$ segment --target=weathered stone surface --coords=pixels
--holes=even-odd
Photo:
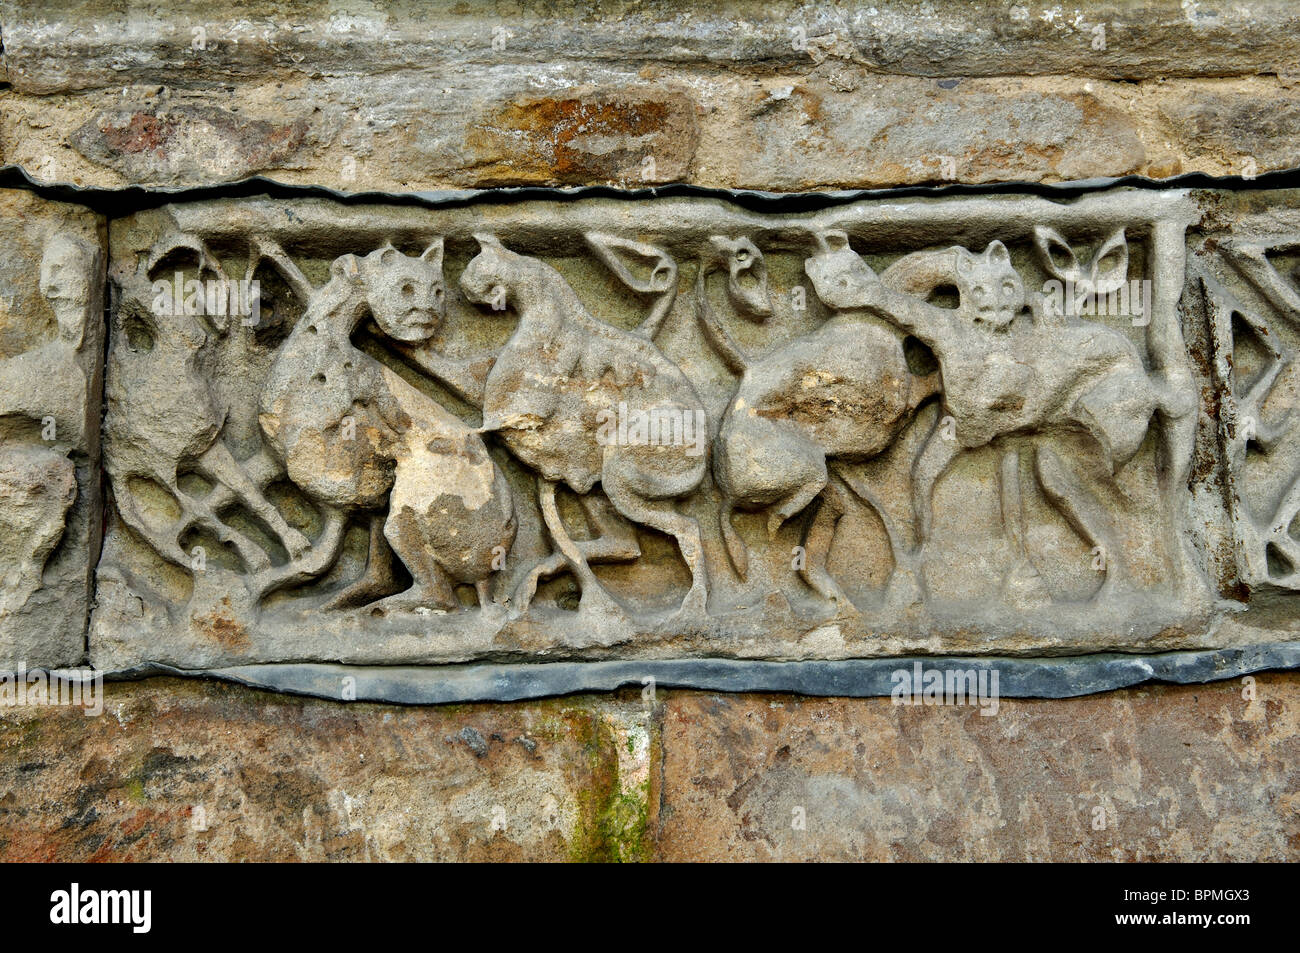
[[[1259,169],[1293,168],[1300,164],[1300,148],[1296,144],[1292,133],[1300,116],[1300,97],[1293,90],[1279,91],[1261,102],[1258,92],[1227,90],[1220,92],[1206,90],[1193,94],[1184,94],[1161,107],[1161,113],[1167,119],[1179,141],[1185,143],[1194,157],[1219,156],[1237,171],[1252,175]]]
[[[656,724],[638,697],[558,700],[513,707],[402,708],[312,701],[208,683],[155,680],[108,685],[103,716],[89,718],[78,709],[6,709],[0,724],[0,858],[6,861],[197,861],[638,860],[647,858],[646,819],[651,796],[651,765],[659,758]]]
[[[1040,702],[1003,699],[996,717],[982,717],[976,708],[898,707],[887,698],[854,700],[661,692],[651,712],[636,694],[497,705],[414,708],[306,700],[211,683],[164,680],[108,684],[105,715],[91,718],[71,709],[9,709],[0,723],[0,860],[474,860],[480,859],[721,860],[1296,860],[1300,853],[1297,795],[1299,676],[1257,676],[1254,702],[1243,699],[1240,681],[1176,688],[1146,688],[1081,699]],[[793,828],[796,807],[804,808],[805,828]],[[1093,829],[1097,807],[1104,811],[1105,829]]]
[[[644,73],[606,66],[559,70],[553,83],[539,92],[523,68],[485,67],[482,75],[396,72],[356,82],[332,76],[251,82],[241,86],[238,105],[206,89],[140,84],[74,94],[0,95],[0,148],[4,162],[21,165],[40,180],[113,187],[129,184],[201,185],[261,174],[290,183],[319,184],[343,190],[413,190],[524,185],[610,184],[631,187],[669,182],[782,191],[956,182],[1059,181],[1140,173],[1159,178],[1186,172],[1252,174],[1290,167],[1294,161],[1274,109],[1251,109],[1250,103],[1291,101],[1289,82],[1267,77],[1244,80],[1123,83],[1070,78],[930,79],[881,75],[859,67],[822,65],[807,73],[715,76],[687,66]]]
[[[100,402],[103,354],[103,222],[80,207],[44,201],[26,192],[0,192],[0,669],[74,666],[83,662],[93,566],[98,554],[101,521],[99,457]]]
[[[20,3],[5,23],[4,63],[13,89],[0,91],[0,157],[44,180],[111,187],[133,184],[202,185],[256,175],[353,191],[593,184],[633,186],[670,182],[777,191],[955,182],[1058,181],[1139,173],[1163,178],[1183,172],[1254,175],[1295,163],[1284,132],[1295,95],[1297,15],[1288,3],[1124,2],[1094,12],[990,2],[878,3],[829,8],[793,3],[728,5],[725,11],[672,3],[479,11],[452,4],[394,5],[346,12],[315,2],[275,3],[253,17],[242,6],[205,8],[202,16],[162,9],[144,15],[79,7]]]
[[[301,120],[289,124],[247,119],[232,111],[203,106],[163,108],[119,109],[98,114],[75,131],[69,139],[78,152],[119,172],[127,181],[172,184],[237,180],[268,168],[284,165],[301,145],[308,124]]]
[[[849,700],[672,693],[664,701],[662,777],[652,831],[656,858],[672,861],[825,860],[916,861],[1292,861],[1300,857],[1300,676],[1259,675],[1249,702],[1238,680],[1201,686],[1143,688],[1066,701],[1003,700],[996,716],[984,718],[977,708],[896,706],[888,699]]]
[[[1294,43],[1298,20],[1294,6],[1282,0],[1257,0],[1246,6],[1224,0],[1120,0],[1092,11],[1035,3],[881,0],[826,7],[797,0],[705,6],[678,3],[524,4],[490,11],[451,2],[398,2],[343,11],[324,0],[266,4],[254,14],[234,0],[206,5],[201,11],[174,9],[95,9],[96,30],[84,30],[85,8],[74,1],[19,0],[5,20],[5,54],[10,80],[20,91],[57,92],[115,85],[124,76],[168,84],[188,71],[205,82],[242,81],[270,71],[296,72],[309,76],[341,71],[361,76],[441,62],[458,68],[497,63],[630,62],[638,65],[701,62],[723,69],[772,67],[835,60],[861,64],[879,71],[935,77],[1058,73],[1125,79],[1297,72],[1300,62]]]

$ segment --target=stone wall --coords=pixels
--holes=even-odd
[[[0,208],[0,434],[5,604],[0,606],[1,666],[77,666],[87,661],[134,679],[107,683],[100,718],[70,707],[0,707],[0,856],[5,859],[998,860],[1294,860],[1300,852],[1299,678],[1296,667],[1295,569],[1270,550],[1265,504],[1286,510],[1290,408],[1300,389],[1285,370],[1277,388],[1235,387],[1294,345],[1296,186],[1300,11],[1288,2],[1119,1],[1076,8],[1011,2],[681,4],[221,3],[190,10],[17,0],[1,12],[0,163],[13,167]],[[220,328],[221,348],[176,344],[186,369],[161,378],[133,370],[132,357],[164,343],[128,320],[154,265],[193,270],[253,255],[308,300],[340,260],[402,235],[412,260],[436,233],[438,266],[468,268],[470,236],[489,226],[517,250],[558,262],[581,299],[613,298],[611,280],[578,263],[585,208],[652,245],[596,239],[614,258],[667,252],[687,268],[713,230],[754,235],[785,298],[804,273],[800,230],[845,237],[883,275],[889,252],[1009,244],[1016,269],[1030,269],[1034,224],[1059,228],[1096,270],[1113,215],[1146,215],[1166,197],[1176,206],[1178,278],[1164,305],[1187,340],[1188,471],[1172,489],[1180,514],[1166,527],[1159,481],[1176,468],[1152,438],[1139,456],[1150,472],[1124,488],[1151,506],[1126,528],[1142,597],[1046,608],[1042,632],[1024,618],[942,625],[887,601],[883,618],[782,628],[763,615],[759,643],[742,624],[675,620],[645,651],[582,620],[557,639],[525,625],[434,647],[371,621],[364,637],[322,612],[294,639],[264,639],[258,600],[233,603],[225,554],[194,580],[150,549],[151,515],[125,508],[160,435],[182,438],[176,459],[199,457],[219,434],[266,492],[278,475],[253,468],[259,376],[284,338],[275,327],[251,344]],[[594,686],[524,688],[430,687],[386,664],[638,659],[675,662],[675,653],[809,663],[797,678],[668,668],[660,686],[554,698],[429,706],[368,703],[367,698],[527,697]],[[941,201],[916,191],[857,206],[813,201],[732,205],[695,193],[655,207],[571,203],[550,192],[516,196],[536,205],[458,198],[455,191],[522,186],[678,186],[784,193],[952,185],[992,189],[977,215],[961,190]],[[1015,654],[998,708],[891,705],[888,674],[833,667],[866,657]],[[692,582],[668,537],[640,538],[651,581],[616,566],[599,577],[623,596],[683,596]],[[884,592],[892,488],[884,491],[881,521],[844,519],[836,560]],[[1007,480],[968,466],[968,510],[951,509],[949,532],[960,541]],[[1212,177],[1085,195],[1011,189],[1132,176],[1164,181],[1188,172]],[[1158,210],[1126,240],[1135,270],[1173,252]],[[1193,563],[1200,590],[1176,590],[1155,567],[1161,546]],[[1043,545],[1066,561],[1091,555],[1058,513]],[[239,183],[252,177],[367,196],[365,205]],[[662,349],[691,370],[678,301]],[[308,698],[165,673],[184,669],[326,697]],[[365,531],[352,527],[339,566],[366,565]],[[215,429],[194,421],[195,394],[218,396]],[[743,515],[735,525],[761,552],[762,518]],[[1250,444],[1237,428],[1267,419],[1281,429]],[[546,541],[539,518],[519,509],[520,534]],[[720,364],[699,359],[694,379],[726,382]],[[579,595],[548,583],[538,592],[564,607]],[[705,535],[705,560],[726,566],[723,544]],[[723,690],[790,686],[828,697]],[[642,670],[627,670],[608,685],[640,685]],[[492,448],[518,496],[524,481]],[[905,224],[922,207],[940,224]],[[343,640],[313,654],[305,638]],[[1168,371],[1156,346],[1142,361]]]

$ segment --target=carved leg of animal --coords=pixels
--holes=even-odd
[[[748,567],[748,549],[732,523],[732,517],[735,511],[735,501],[728,498],[722,500],[719,509],[719,527],[730,562],[738,577],[743,581],[747,579]]]
[[[413,585],[406,591],[389,596],[372,604],[373,608],[380,610],[396,610],[430,606],[449,611],[459,611],[461,606],[451,577],[436,560],[433,551],[428,547],[422,526],[409,508],[391,509],[383,524],[383,534],[392,550],[412,575]]]
[[[922,548],[930,539],[933,528],[933,496],[935,488],[940,478],[961,451],[957,441],[944,436],[940,426],[935,427],[913,465],[912,476],[913,507],[916,524],[917,549]]]
[[[903,544],[903,538],[888,511],[872,491],[841,469],[837,469],[834,474],[851,492],[873,508],[882,522],[890,547],[894,565],[886,590],[885,599],[888,606],[899,609],[922,603],[924,592],[913,554]]]
[[[1092,598],[1097,601],[1113,594],[1122,575],[1121,559],[1110,517],[1067,470],[1059,457],[1047,447],[1039,447],[1036,456],[1036,468],[1038,479],[1048,499],[1091,548],[1100,550],[1105,574],[1104,582]]]
[[[293,560],[300,559],[311,545],[311,541],[299,531],[289,526],[276,508],[265,498],[260,487],[256,484],[219,438],[197,461],[197,467],[204,475],[229,487],[245,505],[277,535]]]
[[[785,521],[801,511],[826,488],[828,477],[824,455],[819,454],[811,467],[812,472],[808,479],[796,488],[777,505],[769,517],[767,528],[769,539],[774,538],[776,533]]]
[[[271,567],[271,559],[263,549],[246,536],[220,519],[216,511],[204,500],[197,500],[184,493],[174,484],[169,488],[182,510],[183,516],[177,525],[176,534],[178,538],[193,526],[197,526],[213,534],[221,543],[230,547],[244,564],[250,573],[262,573]]]
[[[611,472],[607,464],[603,486],[614,507],[627,518],[673,536],[677,542],[683,558],[691,572],[692,585],[681,606],[682,613],[703,615],[707,612],[708,579],[703,557],[702,539],[698,523],[692,518],[676,512],[673,500],[647,500],[637,495],[616,471]]]
[[[1013,549],[1013,564],[1003,577],[1002,591],[1007,600],[1019,608],[1031,608],[1047,604],[1050,600],[1044,581],[1030,559],[1026,543],[1026,531],[1020,483],[1020,456],[1018,451],[1013,450],[1005,453],[1001,461],[1000,478],[1001,514],[1003,529]]]
[[[122,487],[116,487],[114,494],[117,513],[128,527],[146,541],[162,558],[184,568],[190,568],[192,558],[180,548],[178,537],[184,531],[181,527],[174,533],[161,533],[154,530],[140,513],[133,495]]]
[[[621,609],[599,583],[578,546],[568,534],[559,515],[555,497],[556,487],[555,482],[539,477],[538,481],[540,510],[545,524],[557,548],[577,578],[582,591],[579,606],[579,612],[596,610],[615,615],[622,615]],[[611,501],[618,505],[611,495]]]
[[[323,506],[324,526],[314,546],[302,559],[265,570],[248,582],[248,589],[260,600],[280,589],[318,577],[334,565],[340,552],[347,523],[346,515],[342,510]]]
[[[347,586],[326,605],[326,609],[347,609],[365,605],[383,597],[395,594],[398,588],[395,576],[394,554],[384,533],[385,515],[375,513],[370,519],[367,561],[362,576]]]
[[[640,557],[641,552],[634,529],[601,494],[590,494],[579,498],[579,503],[598,536],[589,540],[574,540],[575,545],[588,562],[613,562],[630,561]],[[569,565],[563,553],[555,552],[534,565],[527,575],[516,588],[512,601],[518,613],[526,611],[541,580],[556,575]]]
[[[805,557],[800,574],[807,584],[823,598],[833,602],[840,608],[854,608],[852,603],[827,570],[827,563],[836,529],[846,510],[846,503],[842,490],[837,481],[831,481],[826,488],[805,533],[803,542]]]

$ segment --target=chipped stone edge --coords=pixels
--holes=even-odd
[[[718,692],[772,692],[814,696],[864,697],[889,696],[895,687],[891,674],[920,664],[923,670],[997,670],[1000,698],[1070,698],[1155,682],[1186,684],[1214,682],[1263,671],[1300,669],[1300,642],[1203,651],[1183,651],[1145,655],[1103,654],[1050,658],[1014,658],[983,656],[916,656],[854,660],[770,662],[703,658],[699,659],[422,666],[356,666],[320,663],[254,665],[193,671],[157,665],[105,675],[114,680],[170,675],[216,679],[259,689],[337,700],[381,702],[416,705],[514,701],[648,686]]]

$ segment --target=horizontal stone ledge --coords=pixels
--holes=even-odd
[[[1093,75],[942,79],[883,75],[859,66],[724,74],[704,68],[638,69],[631,65],[557,63],[539,88],[534,66],[523,64],[393,70],[365,77],[282,75],[213,84],[181,70],[154,82],[134,72],[109,86],[70,95],[6,94],[0,118],[2,161],[23,166],[43,181],[115,188],[133,185],[199,186],[263,175],[287,182],[322,185],[351,192],[539,186],[612,185],[631,188],[676,183],[785,192],[953,183],[1058,182],[1138,174],[1165,181],[1185,172],[1256,174],[1300,165],[1300,149],[1290,133],[1300,116],[1300,95],[1292,80],[1271,75],[1229,80],[1108,81]]]
[[[542,89],[531,66],[506,64],[470,69],[400,70],[365,78],[288,76],[195,86],[183,71],[153,83],[134,73],[120,84],[74,95],[6,94],[0,125],[5,163],[22,165],[43,181],[103,187],[208,185],[261,175],[348,191],[405,191],[523,186],[653,186],[671,182],[784,192],[958,183],[1057,182],[1138,174],[1164,180],[1183,172],[1254,174],[1300,165],[1294,136],[1300,101],[1291,79],[1263,77],[1222,81],[1113,82],[1070,75],[997,79],[890,77],[853,66],[837,72],[724,74],[686,68],[646,73],[626,66],[556,65]]]
[[[109,675],[110,679],[176,675],[216,678],[256,688],[337,700],[429,704],[524,700],[589,692],[610,692],[630,686],[729,692],[786,692],[808,696],[869,697],[892,695],[896,687],[895,672],[947,670],[998,672],[997,696],[1011,698],[1072,698],[1150,683],[1192,684],[1219,681],[1262,671],[1300,669],[1300,643],[1274,643],[1238,649],[1134,655],[1110,654],[1053,658],[1006,658],[977,656],[916,656],[901,658],[776,662],[720,659],[694,659],[426,667],[301,664],[250,665],[200,671],[157,666]]]
[[[20,93],[51,93],[115,86],[127,75],[134,81],[217,83],[275,74],[368,76],[408,68],[580,62],[693,65],[741,69],[814,68],[824,63],[854,65],[888,73],[934,77],[1075,74],[1127,80],[1164,76],[1214,76],[1296,72],[1300,54],[1296,38],[1300,15],[1287,0],[1257,0],[1248,6],[1223,0],[1202,0],[1192,6],[1175,0],[1120,0],[1095,9],[1070,10],[1038,2],[856,2],[831,8],[789,0],[729,5],[724,12],[683,2],[604,4],[578,11],[530,2],[498,12],[448,2],[391,4],[354,13],[320,2],[282,2],[268,15],[250,17],[247,8],[230,0],[204,6],[201,10],[125,11],[117,7],[18,0],[6,16],[3,25],[8,79]]]

